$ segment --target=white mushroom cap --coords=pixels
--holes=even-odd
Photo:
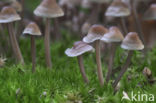
[[[108,3],[112,1],[113,0],[89,0],[89,1],[97,3]]]
[[[114,26],[109,28],[109,32],[104,35],[101,39],[103,41],[108,43],[113,42],[120,42],[124,39],[123,35],[117,27]]]
[[[112,2],[112,3],[108,8],[105,14],[107,16],[119,17],[128,16],[130,15],[130,10],[128,6],[123,2],[120,0],[116,0]]]
[[[123,41],[121,45],[121,48],[128,50],[140,50],[144,49],[144,46],[137,33],[135,32],[130,32],[130,34],[129,32]]]
[[[17,12],[21,12],[22,10],[22,6],[19,2],[15,0],[15,2],[14,0],[11,4],[11,8],[12,6]]]
[[[60,0],[59,3],[60,6],[64,6],[65,5],[69,8],[71,9],[75,7],[76,6],[80,5],[81,4],[81,0]]]
[[[74,57],[79,56],[87,52],[93,52],[94,50],[94,48],[86,43],[85,43],[81,41],[77,41],[79,42],[75,42],[73,47],[72,48],[68,48],[65,52],[66,55],[70,57]]]
[[[100,40],[103,36],[104,34],[108,32],[108,31],[105,27],[101,25],[96,24],[92,26],[90,27],[92,28],[90,28],[88,33],[86,37],[83,38],[83,41],[87,43],[91,43],[97,40]]]
[[[3,7],[0,13],[0,23],[9,23],[15,21],[21,20],[20,16],[17,14],[16,10],[11,7],[5,6],[7,7]]]
[[[43,17],[50,18],[60,17],[64,15],[64,13],[62,9],[60,8],[56,2],[56,0],[43,0],[41,4],[35,9],[34,14],[37,16]]]
[[[41,36],[41,32],[37,24],[33,22],[32,22],[28,24],[23,33],[24,34],[34,35],[37,36]]]
[[[83,8],[91,8],[91,4],[90,0],[82,0],[81,4]]]
[[[151,4],[149,9],[145,12],[144,16],[144,20],[156,20],[156,4]]]

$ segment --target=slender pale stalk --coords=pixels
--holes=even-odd
[[[108,83],[110,79],[112,72],[114,59],[115,53],[116,48],[115,50],[116,46],[115,43],[111,43],[111,51],[110,49],[111,52],[109,62],[108,70],[106,78],[106,82]]]
[[[51,68],[52,66],[51,58],[50,51],[50,18],[46,18],[46,22],[45,31],[44,39],[45,51],[45,55],[47,67]]]
[[[125,19],[126,18],[122,17],[120,18],[122,27],[125,35],[129,32],[128,31]]]
[[[95,45],[96,57],[97,69],[97,73],[100,83],[101,86],[103,86],[104,82],[102,69],[101,60],[100,47],[100,40],[96,40],[98,41],[95,41]]]
[[[54,21],[54,30],[55,36],[57,40],[61,39],[61,35],[59,31],[59,22],[57,18],[55,18]]]
[[[122,68],[119,75],[116,79],[114,83],[113,84],[113,88],[115,88],[120,80],[121,80],[122,77],[127,70],[129,65],[130,65],[131,61],[131,58],[133,54],[133,51],[129,51],[127,59],[125,64]]]
[[[136,25],[136,29],[138,32],[138,34],[143,43],[144,44],[145,44],[144,37],[142,36],[144,36],[141,24],[139,19],[138,16],[136,9],[136,5],[137,3],[136,2],[132,0],[131,2],[132,12],[133,13]]]
[[[12,48],[17,60],[19,60],[17,61],[24,65],[24,61],[19,47],[16,37],[15,33],[13,29],[13,23],[8,23],[8,26],[10,38],[11,40],[10,39],[12,47]]]
[[[32,63],[32,71],[33,73],[37,70],[35,68],[36,66],[36,50],[35,41],[35,37],[33,36],[31,36],[31,49]]]
[[[88,85],[89,81],[86,75],[83,62],[83,58],[82,55],[77,57],[78,58],[78,62],[80,69],[81,74],[85,82],[86,83],[87,83]]]

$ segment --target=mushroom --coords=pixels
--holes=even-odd
[[[123,38],[124,39],[123,35],[117,27],[113,26],[109,28],[109,32],[104,35],[101,39],[101,41],[103,41],[107,43],[111,43],[111,53],[109,61],[108,71],[106,79],[106,81],[107,83],[110,79],[110,77],[112,73],[113,64],[114,58],[115,53],[116,43],[121,42],[122,42]]]
[[[140,20],[137,13],[137,7],[139,0],[132,0],[130,1],[131,3],[132,14],[133,14],[136,25],[136,32],[137,30],[139,34],[138,34],[143,43],[144,45],[145,43],[144,39],[143,35],[144,35],[142,30],[142,26],[141,25]]]
[[[41,34],[40,30],[38,26],[35,22],[30,22],[26,27],[24,31],[23,32],[24,35],[30,35],[31,39],[31,49],[32,63],[32,72],[35,72],[36,60],[36,49],[35,40],[35,36],[41,36]]]
[[[144,20],[156,20],[156,4],[151,4],[150,7],[145,13],[143,17]]]
[[[78,42],[75,42],[73,47],[72,48],[68,48],[65,52],[66,55],[70,57],[77,57],[79,66],[80,67],[80,71],[83,78],[85,82],[85,83],[89,83],[89,81],[86,75],[83,62],[83,58],[82,54],[83,54],[90,51],[94,51],[94,48],[86,43],[81,41],[76,41]]]
[[[108,8],[105,14],[105,16],[117,17],[121,18],[121,22],[124,33],[127,34],[128,32],[127,28],[126,27],[125,17],[130,15],[130,11],[128,5],[127,5],[123,2],[120,0],[114,0],[110,6]]]
[[[53,67],[52,66],[50,52],[50,18],[54,18],[63,16],[64,14],[64,13],[61,8],[60,8],[56,2],[56,0],[43,0],[41,4],[35,9],[34,14],[37,16],[41,17],[46,18],[46,25],[45,29],[44,42],[45,47],[46,63],[49,68]]]
[[[117,78],[116,78],[114,83],[113,84],[114,89],[118,83],[119,82],[121,78],[124,74],[128,68],[128,66],[129,66],[131,62],[131,58],[133,54],[133,51],[136,50],[143,50],[144,48],[144,46],[137,33],[135,32],[131,32],[127,34],[127,35],[123,41],[121,45],[121,49],[122,48],[129,51],[127,59],[120,72],[120,73]]]
[[[91,28],[90,28],[88,33],[86,37],[83,38],[83,41],[87,43],[94,43],[96,50],[95,49],[96,53],[96,57],[97,69],[98,76],[100,83],[101,86],[103,86],[104,82],[102,69],[101,62],[100,46],[100,40],[103,36],[104,34],[108,32],[108,31],[104,26],[97,24],[93,25],[92,24]]]
[[[18,62],[22,63],[23,65],[24,63],[24,61],[19,47],[16,37],[13,27],[13,22],[21,20],[20,16],[19,16],[15,10],[16,9],[11,8],[13,7],[5,6],[7,7],[3,7],[0,13],[0,23],[4,23],[8,25],[9,34],[10,38],[11,45],[15,56]]]

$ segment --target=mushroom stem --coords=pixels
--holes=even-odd
[[[35,37],[33,36],[31,36],[31,49],[32,63],[32,72],[34,73],[35,72],[36,62],[36,50],[35,41]]]
[[[81,74],[85,82],[86,83],[87,83],[88,85],[89,81],[86,75],[83,63],[83,58],[81,54],[80,56],[76,57],[78,58],[78,62],[80,69]]]
[[[103,86],[104,82],[102,68],[101,61],[100,48],[100,40],[96,40],[95,43],[96,59],[97,67],[97,73],[100,83],[101,86]]]
[[[111,43],[111,52],[109,62],[108,70],[106,78],[106,82],[108,83],[110,79],[112,72],[113,64],[114,60],[115,52],[116,49],[114,48],[116,47],[115,44],[116,43]]]
[[[114,83],[113,84],[113,88],[115,88],[120,80],[121,80],[121,78],[124,74],[128,68],[128,66],[129,66],[131,62],[131,58],[133,54],[133,51],[129,51],[127,59],[125,64],[122,68],[119,75],[116,79]]]
[[[126,22],[124,17],[121,17],[121,23],[123,30],[124,34],[127,34],[128,32],[127,25],[126,27]]]
[[[145,43],[145,41],[144,40],[142,27],[139,19],[138,20],[138,15],[136,9],[136,2],[132,0],[131,7],[132,5],[132,10],[134,17],[136,25],[136,29],[138,32],[138,34],[143,43],[144,45]]]
[[[51,68],[52,66],[51,60],[50,49],[50,20],[48,17],[46,20],[45,32],[44,39],[45,51],[45,55],[47,67]]]
[[[57,18],[55,18],[54,21],[54,31],[56,39],[57,40],[61,39],[61,35],[59,31],[59,22]]]
[[[19,47],[16,37],[15,33],[13,29],[13,23],[8,23],[8,28],[10,37],[11,41],[10,39],[12,47],[12,48],[15,55],[18,61],[19,62],[24,65],[24,61]]]

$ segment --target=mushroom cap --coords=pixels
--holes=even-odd
[[[65,52],[66,55],[70,57],[74,57],[79,56],[87,52],[95,51],[94,50],[94,48],[86,43],[82,41],[79,41],[75,42],[73,47],[72,48],[68,48]]]
[[[129,16],[130,14],[130,10],[128,6],[123,2],[120,0],[114,0],[110,6],[108,8],[105,14],[107,16],[120,17]]]
[[[13,7],[17,12],[21,12],[22,10],[22,6],[18,1],[14,1],[11,3],[11,7]]]
[[[4,6],[6,7],[3,7],[0,13],[0,23],[9,23],[15,21],[21,20],[20,16],[19,16],[14,8],[8,6]]]
[[[56,2],[56,0],[43,0],[39,6],[35,9],[34,14],[37,16],[49,18],[53,18],[63,16],[64,14],[63,10],[60,8]]]
[[[87,43],[91,43],[97,40],[100,40],[103,36],[104,34],[108,32],[108,29],[101,25],[97,24],[93,25],[92,25],[88,32],[87,37],[86,35],[83,39],[83,41]]]
[[[97,3],[108,3],[112,1],[113,0],[89,0],[89,1]]]
[[[59,0],[59,4],[60,6],[64,6],[64,5],[71,9],[75,7],[75,6],[79,6],[81,4],[81,0]]]
[[[128,50],[140,50],[144,49],[144,46],[137,33],[135,32],[130,32],[130,34],[129,32],[123,41],[121,45],[121,48]]]
[[[156,4],[151,4],[149,9],[145,12],[143,19],[146,20],[156,20]]]
[[[23,32],[23,34],[27,34],[37,36],[41,36],[41,32],[38,26],[35,22],[30,22],[26,27]]]
[[[103,41],[108,43],[113,42],[121,42],[124,38],[123,34],[120,32],[120,30],[115,26],[113,26],[109,28],[109,32],[104,35],[101,39]]]

